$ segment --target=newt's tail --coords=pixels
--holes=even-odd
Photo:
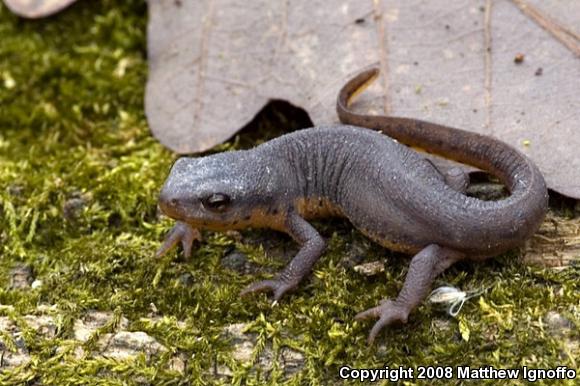
[[[488,234],[490,238],[496,237],[512,239],[514,245],[520,243],[536,231],[544,217],[547,210],[548,198],[546,185],[543,177],[533,162],[523,154],[500,140],[475,133],[415,119],[398,117],[366,115],[350,111],[347,104],[380,74],[377,67],[361,72],[345,84],[339,93],[337,103],[337,112],[342,123],[378,130],[406,145],[417,147],[452,160],[471,165],[489,172],[499,178],[506,186],[512,195],[501,203],[486,203],[477,199],[469,200],[470,204],[469,210],[476,215],[483,215],[479,220],[482,232]],[[486,229],[485,218],[491,219],[494,229]],[[507,220],[514,217],[520,220]],[[497,204],[492,206],[486,204]]]

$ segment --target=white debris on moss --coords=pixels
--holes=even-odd
[[[365,276],[374,276],[385,271],[384,262],[382,261],[375,261],[366,263],[358,265],[357,265],[353,268],[355,272],[356,272]]]

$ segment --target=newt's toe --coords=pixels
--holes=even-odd
[[[250,285],[240,292],[240,296],[245,296],[251,293],[266,292],[272,292],[274,300],[277,301],[281,299],[286,293],[295,289],[297,285],[292,283],[288,283],[278,279],[272,280],[265,280],[254,283]]]
[[[383,302],[378,306],[359,313],[355,316],[355,320],[364,320],[372,318],[380,318],[374,325],[369,334],[367,341],[369,345],[372,345],[378,334],[384,327],[395,324],[405,324],[407,321],[409,312],[406,307],[400,305],[393,301],[388,300]]]
[[[173,248],[177,243],[181,243],[184,252],[184,256],[188,258],[191,256],[192,246],[195,240],[201,241],[201,235],[199,231],[185,223],[179,222],[170,230],[163,243],[157,251],[155,257],[159,257],[163,255]]]

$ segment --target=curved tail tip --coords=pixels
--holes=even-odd
[[[365,89],[378,77],[380,70],[378,66],[374,65],[369,68],[362,70],[347,81],[339,92],[337,100],[337,109],[340,115],[342,111],[346,110],[349,102],[353,99]]]

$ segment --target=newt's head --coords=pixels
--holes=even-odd
[[[269,195],[268,182],[269,169],[261,167],[250,152],[242,151],[221,153],[201,158],[180,158],[174,164],[160,194],[159,205],[163,213],[176,220],[187,223],[195,227],[213,229],[233,228],[242,222],[247,221],[252,212],[267,203]]]

